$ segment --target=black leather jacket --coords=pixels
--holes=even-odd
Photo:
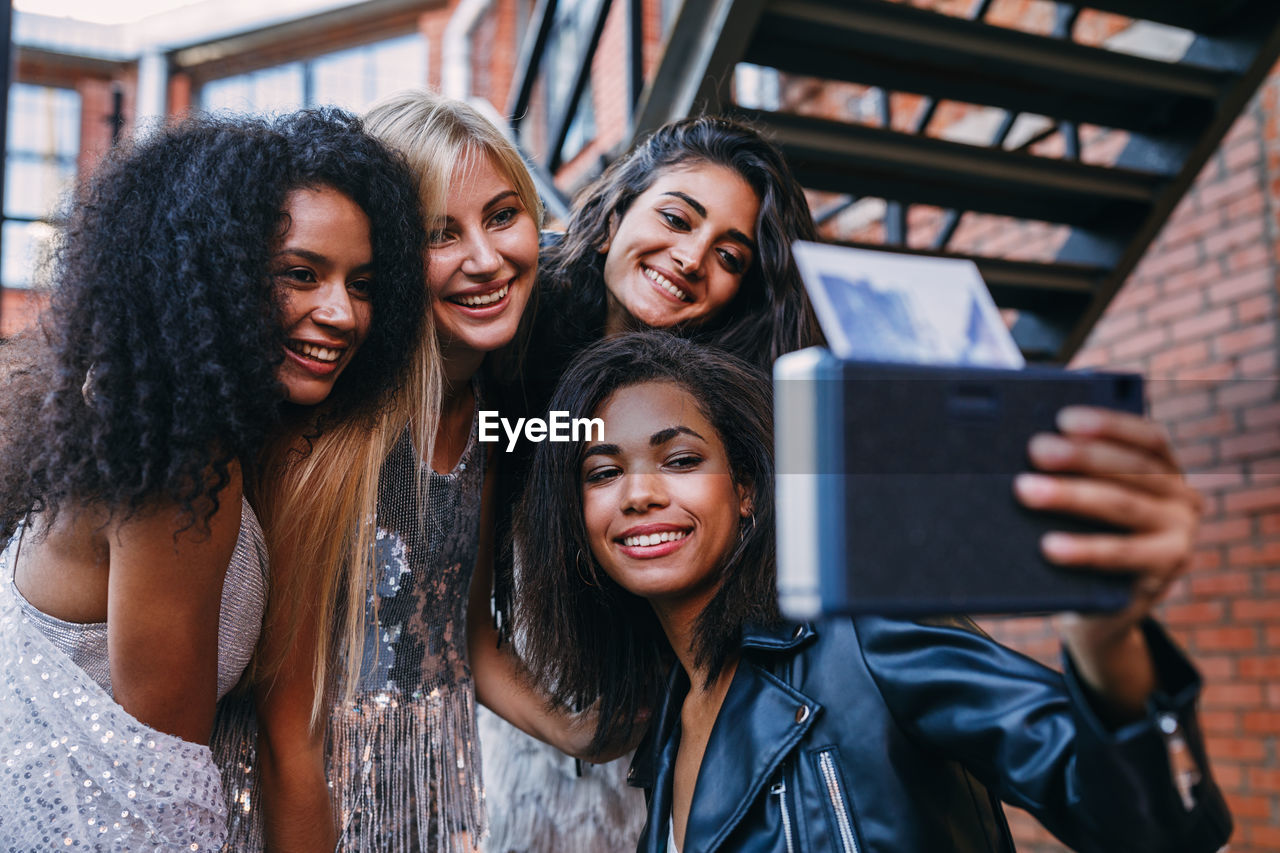
[[[1111,731],[1098,719],[1068,660],[1065,677],[1003,647],[962,619],[920,623],[863,617],[745,633],[741,659],[706,747],[681,853],[720,851],[832,851],[866,853],[928,853],[1015,850],[999,800],[1027,809],[1061,840],[1079,851],[1194,853],[1219,849],[1231,832],[1231,820],[1220,792],[1211,780],[1193,707],[1200,687],[1195,671],[1153,623],[1145,628],[1164,691],[1151,700],[1148,718]],[[631,783],[646,788],[650,814],[638,848],[645,853],[666,851],[680,712],[689,682],[678,665],[631,770]],[[1170,770],[1171,745],[1181,737],[1189,749],[1175,765],[1203,771],[1194,786],[1184,778],[1181,793]]]

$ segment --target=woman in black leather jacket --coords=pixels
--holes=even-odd
[[[1041,474],[1019,476],[1016,493],[1026,506],[1101,519],[1131,532],[1109,536],[1052,534],[1041,547],[1056,564],[1135,571],[1133,604],[1122,613],[1076,618],[1062,625],[1065,673],[1056,673],[992,641],[966,620],[900,621],[865,617],[796,625],[779,619],[774,590],[772,437],[767,382],[742,362],[659,332],[612,338],[585,351],[569,369],[550,408],[602,419],[603,435],[539,446],[517,533],[517,550],[529,571],[517,592],[517,631],[527,625],[529,662],[565,705],[597,705],[599,742],[626,734],[652,710],[649,732],[632,769],[632,783],[646,788],[649,810],[642,851],[1013,851],[1000,800],[1028,810],[1065,843],[1082,851],[1212,851],[1225,842],[1232,823],[1210,775],[1193,708],[1200,684],[1194,670],[1148,615],[1187,562],[1200,509],[1156,428],[1135,417],[1096,410],[1066,410],[1058,435],[1034,438],[1028,453]]]

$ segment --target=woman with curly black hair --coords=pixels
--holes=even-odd
[[[0,464],[0,529],[17,528],[0,560],[0,660],[4,661],[0,724],[10,761],[1,772],[0,842],[15,849],[79,844],[92,849],[219,849],[226,834],[226,805],[208,746],[217,700],[239,681],[256,644],[266,602],[265,543],[250,500],[264,481],[256,465],[262,448],[282,435],[319,436],[336,425],[372,418],[403,375],[421,336],[426,296],[421,262],[424,244],[416,194],[405,167],[346,113],[308,111],[273,122],[189,120],[112,154],[79,196],[55,263],[51,305],[38,332],[0,352],[6,384]],[[334,470],[325,500],[345,478],[355,480],[354,499],[341,504],[355,526],[377,495],[347,470]],[[280,521],[269,506],[259,506],[268,543]],[[336,608],[337,590],[309,607]]]

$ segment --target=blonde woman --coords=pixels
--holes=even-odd
[[[498,646],[488,607],[492,545],[492,446],[477,441],[478,412],[484,399],[483,374],[494,369],[489,354],[514,342],[535,286],[541,205],[519,154],[494,126],[465,104],[410,90],[376,104],[365,119],[369,131],[405,155],[417,177],[429,234],[427,273],[434,333],[417,352],[418,378],[370,433],[326,434],[308,459],[308,467],[321,472],[335,460],[356,458],[362,483],[377,461],[376,523],[351,532],[361,571],[342,573],[343,552],[318,553],[307,538],[327,523],[307,509],[307,472],[286,466],[278,491],[298,498],[292,534],[281,538],[278,560],[329,600],[329,589],[345,589],[346,613],[304,612],[298,641],[285,652],[286,666],[265,697],[263,719],[263,801],[271,850],[393,850],[474,850],[485,828],[474,702],[477,696],[519,727],[570,752],[584,752],[590,734],[565,715],[551,716],[542,697],[529,688],[513,658]],[[329,636],[338,636],[336,666],[326,668]],[[294,600],[313,600],[298,587]]]

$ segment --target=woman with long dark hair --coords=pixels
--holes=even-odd
[[[1000,800],[1028,810],[1074,850],[1212,852],[1230,835],[1230,817],[1209,773],[1194,710],[1199,681],[1190,665],[1150,618],[1152,608],[1189,563],[1201,501],[1185,483],[1159,430],[1135,416],[1093,409],[1064,409],[1056,451],[1032,441],[1028,458],[1041,472],[1017,479],[1016,494],[1026,507],[1092,518],[1121,529],[1115,535],[1051,534],[1041,545],[1049,561],[1081,570],[1134,572],[1132,606],[1119,613],[1082,617],[1061,628],[1067,671],[1058,674],[995,643],[964,618],[909,621],[857,616],[797,624],[781,619],[776,606],[771,405],[767,379],[737,359],[660,332],[609,339],[587,350],[569,367],[552,406],[603,421],[603,436],[539,446],[516,531],[519,554],[542,571],[521,576],[516,613],[527,638],[527,660],[565,706],[599,705],[597,740],[634,728],[645,708],[653,711],[630,778],[648,794],[648,820],[639,850],[1013,851]]]
[[[2,351],[6,387],[0,477],[0,528],[17,529],[0,559],[0,658],[5,661],[0,720],[9,761],[0,774],[6,808],[0,819],[0,838],[16,849],[42,847],[219,849],[226,834],[226,804],[208,745],[217,701],[239,681],[254,650],[266,603],[266,543],[257,519],[259,452],[278,435],[295,428],[316,436],[337,424],[370,418],[402,376],[424,316],[423,237],[416,197],[406,168],[346,114],[309,112],[272,122],[191,119],[113,152],[78,196],[53,268],[52,304],[37,332]],[[258,506],[268,536],[278,518]]]
[[[823,342],[790,250],[794,239],[814,240],[816,233],[805,196],[777,147],[749,125],[725,117],[701,116],[672,122],[656,130],[610,166],[577,199],[563,238],[543,251],[538,309],[519,381],[502,390],[497,399],[507,416],[545,416],[548,401],[567,364],[584,348],[601,339],[639,328],[664,328],[701,344],[716,345],[766,369],[778,355]],[[489,850],[530,849],[573,852],[625,846],[640,826],[641,803],[624,785],[624,762],[576,774],[574,763],[482,712],[480,718],[493,823]],[[522,490],[533,444],[524,442],[499,458],[500,493],[515,497]],[[507,610],[511,555],[499,554],[496,593],[498,611]],[[498,541],[504,541],[514,497],[505,497]]]

